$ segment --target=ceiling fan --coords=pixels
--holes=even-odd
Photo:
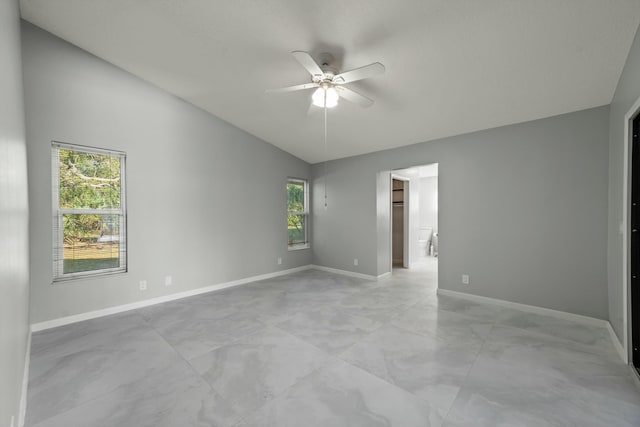
[[[312,97],[312,104],[319,107],[333,108],[337,105],[339,98],[343,98],[351,102],[366,108],[373,105],[373,100],[343,85],[360,80],[384,73],[385,66],[378,62],[343,72],[339,72],[332,65],[334,61],[332,55],[328,53],[321,54],[321,60],[319,65],[308,52],[300,51],[293,51],[292,56],[311,74],[311,82],[277,89],[266,90],[270,93],[280,93],[317,88]]]

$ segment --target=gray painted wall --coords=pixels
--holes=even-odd
[[[19,421],[19,409],[27,344],[29,319],[28,228],[29,216],[27,190],[27,163],[24,124],[23,90],[21,64],[19,11],[17,0],[0,1],[0,95],[0,169],[0,397],[0,425],[9,426],[13,415],[17,426]]]
[[[609,183],[608,260],[608,294],[610,322],[621,341],[623,332],[623,245],[620,230],[623,212],[623,178],[624,156],[624,116],[640,96],[640,30],[636,36],[617,86],[610,108]]]
[[[389,231],[389,222],[391,218],[390,199],[390,173],[385,171],[376,173],[376,187],[375,204],[376,208],[375,225],[376,246],[378,249],[376,254],[375,267],[375,273],[380,274],[390,271],[391,267],[391,251]],[[318,213],[314,211],[312,218],[312,226],[315,227],[318,220]],[[323,173],[314,168],[314,185],[318,181],[317,175]],[[318,252],[314,250],[314,262],[319,262]],[[327,242],[322,242],[321,246],[316,244],[317,247],[327,247]],[[387,234],[383,234],[383,230],[387,230]],[[340,265],[346,265],[343,261]],[[349,221],[355,221],[354,218]],[[348,270],[353,267],[347,267]]]
[[[329,208],[313,212],[314,248],[314,263],[366,274],[381,274],[389,252],[384,243],[389,241],[388,214],[384,212],[384,201],[389,200],[388,185],[379,172],[439,162],[439,286],[443,288],[606,319],[608,314],[606,271],[608,142],[608,106],[588,110],[330,162],[327,177]],[[319,164],[313,167],[315,187],[322,183],[324,168]],[[467,286],[461,284],[461,274],[470,274],[471,284]],[[360,259],[359,266],[353,266],[352,258]]]
[[[32,323],[142,300],[182,291],[309,264],[311,260],[311,250],[288,251],[286,224],[286,176],[307,178],[311,172],[308,164],[185,102],[23,21],[25,94],[31,206],[31,229]],[[128,248],[128,273],[52,284],[51,223],[51,140],[122,150],[127,153]],[[138,281],[148,280],[148,291],[139,291]],[[173,276],[172,287],[164,287],[164,275]],[[276,257],[282,257],[283,265],[276,265]]]

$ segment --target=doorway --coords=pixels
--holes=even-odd
[[[438,265],[438,198],[438,163],[428,163],[422,165],[381,171],[376,174],[376,205],[377,273],[378,278],[394,275],[432,284],[437,287]],[[394,228],[394,224],[396,231],[396,249],[394,254]]]
[[[409,180],[403,177],[392,175],[391,208],[391,243],[392,267],[396,267],[409,268],[409,263],[408,213],[409,195]]]
[[[631,231],[630,236],[630,308],[631,319],[632,363],[636,370],[640,373],[640,112],[632,120],[631,139],[631,191],[630,224]]]
[[[378,187],[378,203],[385,203],[378,206],[378,227],[386,236],[379,235],[379,263],[381,274],[391,274],[395,272],[404,275],[411,273],[416,277],[421,274],[437,276],[438,262],[438,163],[432,163],[379,173]]]

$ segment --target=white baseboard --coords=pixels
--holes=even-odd
[[[379,280],[384,278],[389,277],[393,274],[389,271],[390,272],[386,272],[377,276],[378,281]]]
[[[527,312],[535,313],[573,321],[582,324],[606,328],[609,322],[605,320],[590,317],[571,313],[524,304],[498,299],[481,296],[439,288],[436,292],[440,295],[445,295],[469,300],[503,306]]]
[[[310,265],[309,268],[338,274],[368,280],[377,280],[376,276],[359,273],[346,270],[337,269],[323,266],[315,265]]]
[[[31,344],[31,340],[32,334],[29,330],[28,335],[25,357],[22,386],[20,402],[18,420],[18,427],[24,427],[26,419],[27,394],[29,378],[30,358]]]
[[[377,280],[376,276],[359,273],[327,267],[314,265],[306,265],[300,267],[254,276],[209,286],[135,302],[78,314],[36,323],[31,325],[31,331],[36,332],[83,321],[115,314],[184,298],[254,282],[306,270],[314,269],[344,275],[369,280]]]
[[[145,307],[171,301],[219,290],[267,279],[306,270],[311,269],[312,265],[307,265],[294,268],[240,279],[232,281],[199,288],[191,290],[131,303],[88,312],[32,324],[31,331],[36,332],[83,321],[119,313]]]
[[[613,346],[623,362],[629,365],[629,360],[628,353],[622,344],[609,321],[571,313],[513,302],[454,291],[443,289],[438,289],[437,293],[441,295],[446,295],[465,299],[480,302],[484,302],[503,306],[528,312],[546,315],[576,322],[587,325],[606,328],[609,334]]]
[[[610,322],[607,322],[607,328],[610,335],[611,340],[617,352],[625,364],[628,364],[628,354],[623,345],[618,338]]]
[[[440,295],[445,295],[469,300],[503,306],[527,312],[550,316],[592,326],[602,327],[608,330],[613,346],[624,363],[628,365],[628,355],[622,344],[618,338],[609,321],[575,314],[556,310],[523,304],[465,293],[449,290],[439,288],[436,292]]]

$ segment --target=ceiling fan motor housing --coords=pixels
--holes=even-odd
[[[335,61],[333,55],[327,52],[324,52],[319,55],[320,62],[319,60],[320,67],[325,74],[324,78],[325,82],[327,80],[331,81],[334,75],[338,74],[338,70],[335,66]]]

